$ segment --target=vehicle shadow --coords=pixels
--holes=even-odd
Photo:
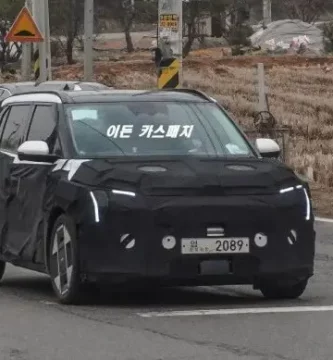
[[[127,286],[112,286],[104,284],[102,285],[91,285],[84,288],[82,296],[81,306],[126,308],[149,309],[158,309],[168,307],[181,309],[195,307],[206,308],[217,306],[248,306],[257,305],[263,302],[268,303],[258,292],[253,291],[248,287],[230,287],[210,286],[200,287],[153,287],[135,288]],[[4,277],[0,287],[0,292],[10,293],[29,300],[33,300],[45,302],[56,302],[51,283],[48,277],[33,273],[30,275]]]
[[[32,272],[31,274],[22,273],[22,276],[18,275],[12,276],[6,276],[6,273],[0,284],[0,292],[11,293],[28,299],[35,298],[47,300],[51,301],[54,298],[52,286],[49,278],[46,276],[38,274]]]
[[[249,286],[215,286],[193,287],[162,287],[145,285],[144,287],[122,286],[109,285],[105,284],[97,285],[93,284],[85,287],[83,291],[82,301],[77,305],[88,307],[99,307],[130,308],[156,310],[168,307],[175,309],[207,308],[219,306],[240,306],[247,307],[256,306],[264,304],[268,306],[272,304],[277,304],[276,301],[265,299],[259,291],[255,291]],[[9,293],[30,300],[55,303],[56,300],[49,277],[32,272],[18,272],[13,275],[5,276],[0,287],[0,292]],[[310,297],[303,296],[302,298],[292,301],[293,305],[311,303]]]
[[[231,305],[248,306],[257,304],[264,300],[260,295],[253,292],[251,295],[230,288],[218,287],[157,287],[149,289],[133,289],[124,287],[120,289],[107,289],[104,287],[95,288],[94,293],[90,292],[85,298],[84,303],[91,306],[98,307],[106,307],[111,306],[123,308],[131,308],[156,310],[168,307],[175,309],[190,308],[208,308],[216,306],[226,306]]]

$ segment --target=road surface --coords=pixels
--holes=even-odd
[[[194,289],[170,289],[130,294],[112,294],[107,291],[90,299],[82,306],[61,306],[55,302],[48,278],[35,273],[8,266],[0,292],[0,360],[205,360],[332,360],[333,353],[333,223],[316,223],[317,239],[316,273],[305,293],[300,300],[277,302],[264,300],[259,293],[248,287],[206,287]],[[214,310],[214,314],[199,312],[203,309]]]

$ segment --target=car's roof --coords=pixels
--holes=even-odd
[[[67,92],[66,95],[71,99],[63,102],[72,103],[83,103],[92,102],[96,103],[105,102],[141,101],[151,101],[155,102],[160,101],[173,101],[171,102],[180,101],[197,101],[207,101],[197,95],[191,93],[176,91],[165,91],[161,90],[157,91],[145,90],[109,90],[96,92],[91,91],[71,92]]]
[[[96,82],[75,81],[71,81],[59,80],[57,81],[55,80],[53,81],[49,81],[43,82],[36,86],[38,87],[38,88],[51,86],[59,86],[63,87],[67,85],[70,86],[77,85],[82,88],[83,86],[83,90],[86,89],[109,89],[111,88],[103,84]]]
[[[204,102],[209,101],[201,93],[189,90],[178,90],[180,89],[172,90],[125,90],[113,89],[115,90],[91,91],[82,91],[78,92],[72,91],[64,92],[60,92],[62,97],[63,103],[84,103],[91,102],[98,103],[105,102],[140,101],[151,101],[155,102],[160,101],[170,101],[174,102],[179,101]]]
[[[203,93],[197,90],[188,89],[138,90],[101,90],[87,91],[83,90],[79,91],[64,91],[36,89],[32,92],[20,93],[7,98],[3,101],[3,105],[14,103],[55,103],[72,104],[79,103],[83,104],[88,103],[101,103],[124,102],[128,101],[133,102],[145,102],[149,101],[154,102],[214,102],[215,100]]]
[[[47,81],[37,84],[31,81],[24,82],[6,83],[0,84],[0,88],[8,89],[12,94],[17,94],[21,92],[24,92],[28,90],[36,90],[40,89],[47,90],[60,90],[64,89],[67,84],[69,88],[73,88],[77,85],[79,87],[75,90],[87,90],[102,89],[100,90],[106,89],[110,89],[109,87],[103,84],[95,82],[89,82],[79,81],[71,80],[73,81],[61,80],[54,81]]]

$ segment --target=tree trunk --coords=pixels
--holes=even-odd
[[[189,54],[192,48],[193,42],[194,44],[195,36],[195,28],[193,22],[192,24],[188,24],[188,39],[183,48],[183,58],[186,58]]]
[[[134,52],[134,48],[131,36],[130,29],[131,28],[125,27],[124,31],[125,35],[126,42],[127,46],[127,50],[129,54],[130,53]]]
[[[68,37],[66,47],[66,52],[67,62],[69,65],[74,64],[73,55],[73,47],[74,39],[72,37]]]

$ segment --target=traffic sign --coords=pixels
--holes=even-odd
[[[43,36],[40,31],[30,12],[27,7],[23,7],[14,22],[11,28],[5,38],[5,42],[40,42],[44,41]]]

